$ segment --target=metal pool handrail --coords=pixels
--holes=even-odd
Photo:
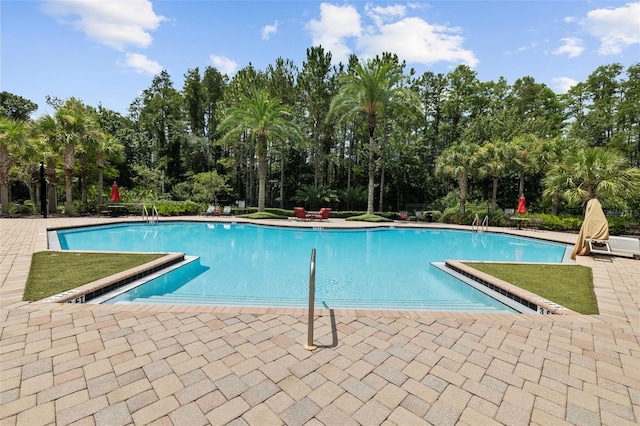
[[[309,297],[308,320],[308,335],[307,342],[304,346],[304,349],[309,350],[313,350],[317,348],[313,343],[314,319],[315,290],[315,271],[316,267],[315,263],[316,255],[316,250],[314,247],[311,252],[310,268],[309,287]]]

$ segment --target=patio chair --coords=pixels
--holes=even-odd
[[[295,215],[296,220],[305,220],[307,221],[312,219],[312,216],[306,213],[305,209],[302,207],[294,207]]]
[[[529,227],[536,230],[540,229],[540,228],[544,222],[544,219],[540,218],[533,218],[530,223]]]
[[[416,221],[426,221],[426,219],[423,213],[423,211],[416,211],[415,214]]]
[[[321,209],[319,213],[320,214],[314,215],[313,219],[316,220],[328,220],[329,215],[331,211],[331,209],[329,208],[321,208]]]
[[[228,216],[231,215],[231,206],[229,205],[225,206],[224,207],[222,211],[221,214],[222,215]]]
[[[399,214],[399,219],[402,220],[407,220],[408,218],[408,213],[405,211],[400,211]]]

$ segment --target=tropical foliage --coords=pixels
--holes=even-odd
[[[250,64],[230,78],[212,67],[188,69],[181,84],[175,84],[167,71],[160,72],[131,104],[126,115],[76,99],[47,99],[54,112],[30,119],[38,105],[18,95],[0,91],[0,200],[2,216],[12,213],[28,202],[29,212],[40,202],[40,162],[44,164],[48,212],[74,214],[92,211],[105,201],[104,182],[119,181],[123,202],[154,202],[158,205],[178,201],[199,203],[245,201],[247,206],[264,212],[274,207],[290,210],[296,202],[311,208],[327,205],[338,209],[385,212],[434,210],[466,220],[471,205],[482,205],[497,218],[504,208],[515,208],[519,194],[525,193],[529,211],[556,214],[580,214],[583,202],[598,196],[606,209],[631,212],[640,210],[640,63],[624,68],[618,64],[602,65],[563,95],[525,75],[515,81],[480,81],[476,72],[464,64],[443,75],[430,72],[417,75],[389,52],[365,61],[352,55],[347,64],[332,65],[332,55],[319,46],[310,48],[300,69],[290,60],[278,58],[263,71]]]

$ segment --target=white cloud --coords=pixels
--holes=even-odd
[[[569,77],[559,77],[551,79],[556,93],[567,93],[570,88],[579,82]]]
[[[393,5],[384,7],[378,6],[374,6],[371,4],[367,4],[365,7],[365,11],[368,16],[372,19],[377,26],[383,25],[385,22],[389,22],[391,20],[403,17],[406,15],[406,7],[402,5]]]
[[[154,13],[150,0],[113,0],[107,1],[85,0],[46,0],[43,6],[46,13],[60,18],[63,23],[71,25],[92,39],[100,43],[119,50],[124,50],[126,46],[146,47],[151,44],[152,38],[149,31],[156,29],[165,18]]]
[[[557,49],[552,54],[558,55],[567,54],[569,58],[573,58],[581,55],[584,51],[584,47],[581,39],[576,37],[569,37],[561,39],[563,44]]]
[[[226,57],[214,55],[210,55],[210,59],[212,63],[221,74],[226,74],[229,76],[233,75],[238,68],[238,64],[234,61]]]
[[[518,52],[522,52],[537,48],[535,47],[538,47],[538,42],[534,42],[536,41],[532,42],[528,45],[519,47],[517,50]]]
[[[347,41],[352,38],[360,56],[367,58],[373,57],[386,51],[396,53],[401,60],[405,60],[409,63],[430,64],[440,62],[463,63],[473,67],[479,63],[473,52],[463,48],[464,39],[460,34],[461,30],[456,27],[432,24],[419,17],[407,16],[407,7],[402,5],[376,6],[369,4],[365,7],[365,13],[371,23],[364,27],[359,13],[352,5],[338,6],[326,3],[321,3],[321,20],[311,20],[308,25],[311,33],[314,45],[321,45],[332,53],[334,62],[346,62],[351,51]],[[409,9],[414,10],[413,6],[409,5]]]
[[[144,55],[135,53],[127,53],[125,56],[124,66],[134,69],[135,73],[154,75],[158,74],[162,71],[163,67],[157,62],[149,59]]]
[[[464,39],[457,34],[458,29],[437,25],[433,25],[419,18],[409,17],[396,22],[380,26],[375,33],[364,36],[358,41],[358,45],[361,49],[364,56],[371,57],[385,51],[396,53],[402,59],[410,63],[432,64],[443,61],[444,62],[463,63],[472,67],[477,65],[478,61],[473,52],[462,48]]]
[[[278,27],[278,21],[275,21],[273,25],[265,25],[262,30],[262,39],[265,40],[269,40],[271,35],[277,33]]]
[[[320,4],[320,20],[312,20],[306,25],[311,33],[313,46],[321,45],[326,50],[331,52],[333,61],[346,63],[351,51],[347,45],[345,39],[351,37],[357,37],[361,35],[361,25],[360,16],[355,7],[350,5],[340,6],[334,5],[327,3]]]
[[[599,53],[605,55],[620,53],[625,48],[633,44],[640,44],[640,2],[628,3],[624,6],[616,8],[598,9],[588,12],[586,18],[581,23],[585,31],[591,35],[600,39],[600,44]]]
[[[513,55],[531,50],[535,49],[539,46],[539,42],[534,41],[526,45],[524,45],[519,47],[514,51],[506,51],[505,54],[508,55]]]

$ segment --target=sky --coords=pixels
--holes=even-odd
[[[332,54],[333,63],[346,63],[351,53],[364,60],[386,52],[395,53],[420,75],[425,72],[447,73],[463,63],[475,70],[481,81],[496,81],[503,76],[510,84],[528,75],[560,94],[577,82],[584,81],[599,66],[620,62],[625,68],[640,61],[640,1],[517,0],[358,1],[262,0],[3,0],[0,4],[0,89],[24,97],[38,104],[39,109],[32,117],[55,111],[45,102],[47,95],[63,99],[75,97],[92,106],[101,106],[126,114],[130,105],[163,69],[168,72],[176,89],[181,90],[186,71],[213,66],[231,78],[239,70],[250,64],[263,71],[278,58],[290,59],[301,70],[308,47],[320,45]]]

